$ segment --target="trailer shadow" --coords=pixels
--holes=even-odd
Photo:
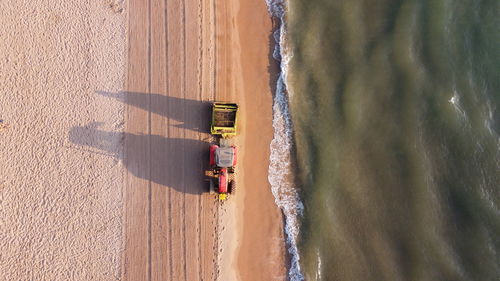
[[[208,185],[205,181],[204,170],[207,164],[204,156],[208,155],[208,143],[198,140],[175,138],[168,138],[158,135],[139,135],[130,133],[112,132],[99,129],[101,123],[91,123],[85,126],[77,126],[72,128],[69,133],[69,139],[77,148],[95,153],[109,156],[121,161],[128,171],[133,175],[141,179],[150,180],[154,183],[169,187],[181,192],[192,194],[201,194],[206,191]],[[126,151],[122,152],[118,149],[122,143]]]
[[[202,101],[175,97],[168,96],[155,93],[146,93],[126,91],[115,92],[117,93],[102,91],[96,91],[97,94],[117,100],[131,106],[139,108],[149,112],[175,120],[179,124],[173,124],[170,126],[204,133],[209,132],[209,122],[211,115],[210,116],[211,103]],[[193,113],[200,116],[200,118],[191,118],[185,114],[193,115]],[[187,111],[183,109],[189,109]]]

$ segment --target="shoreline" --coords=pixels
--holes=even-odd
[[[274,94],[280,64],[273,58],[274,44],[273,34],[276,27],[264,1],[253,3],[239,1],[219,5],[217,9],[220,14],[218,26],[224,26],[216,32],[218,49],[217,53],[219,62],[216,80],[218,84],[216,97],[220,99],[234,100],[240,104],[239,123],[239,134],[235,141],[239,150],[237,170],[237,195],[231,198],[218,208],[220,213],[218,235],[221,239],[217,248],[218,254],[216,280],[285,280],[287,271],[287,259],[283,226],[284,222],[283,214],[276,204],[268,178],[268,172],[270,161],[270,145],[274,135],[272,110]]]

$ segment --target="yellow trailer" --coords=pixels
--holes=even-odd
[[[237,127],[237,117],[238,105],[235,103],[218,102],[214,102],[212,106],[212,115],[211,130],[211,134],[215,135],[219,135],[223,138],[227,138],[232,137],[236,135]]]

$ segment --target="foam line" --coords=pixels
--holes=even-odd
[[[291,153],[293,138],[293,130],[289,108],[289,99],[292,95],[287,85],[287,81],[288,65],[292,55],[286,48],[286,35],[285,14],[287,3],[283,0],[266,0],[270,14],[272,16],[280,19],[280,28],[273,33],[276,44],[273,53],[273,57],[280,62],[280,71],[273,103],[273,118],[274,136],[270,146],[270,162],[268,179],[277,205],[281,208],[285,216],[285,229],[288,251],[291,256],[291,262],[288,274],[291,281],[297,281],[304,280],[299,263],[300,258],[297,243],[300,226],[298,218],[302,216],[303,206],[292,180]]]

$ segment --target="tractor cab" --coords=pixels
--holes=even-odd
[[[215,192],[219,194],[219,199],[222,201],[226,199],[228,194],[234,193],[235,187],[234,172],[234,168],[236,164],[237,160],[237,150],[235,146],[225,146],[211,145],[210,150],[210,165],[212,170],[215,177],[211,184],[210,192]]]
[[[211,145],[210,150],[210,164],[214,168],[230,168],[234,169],[234,166],[236,166],[237,158],[237,153],[236,155],[237,150],[235,146],[223,146],[221,147],[217,145]]]

